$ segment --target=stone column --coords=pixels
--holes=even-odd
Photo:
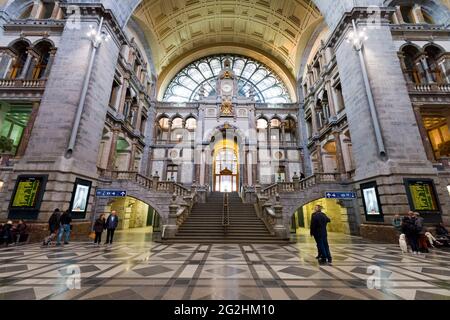
[[[50,51],[50,55],[49,60],[47,64],[46,69],[44,73],[43,78],[48,78],[50,74],[50,71],[52,67],[55,57],[57,49],[53,49]]]
[[[158,189],[158,184],[160,179],[158,171],[156,171],[152,178],[153,188],[154,191],[157,191]]]
[[[131,115],[131,125],[134,130],[135,130],[139,127],[137,125],[138,123],[139,113],[137,112],[141,109],[140,108],[138,105],[134,104],[132,105],[131,106],[131,111],[130,109]]]
[[[275,212],[275,219],[274,232],[276,237],[282,239],[286,239],[287,237],[287,231],[284,225],[283,218],[283,208],[281,204],[280,203],[280,197],[278,194],[276,197],[276,203],[273,207]]]
[[[312,135],[313,137],[318,134],[319,130],[317,120],[317,116],[316,111],[314,106],[311,106],[311,110],[312,126]]]
[[[169,206],[169,208],[168,225],[164,226],[165,227],[164,232],[164,237],[165,239],[169,239],[174,238],[176,234],[178,229],[177,226],[177,217],[176,215],[179,207],[176,202],[177,197],[175,193],[172,197],[172,202]]]
[[[60,5],[60,1],[55,1],[55,3],[54,8],[52,12],[51,19],[58,19],[60,15],[61,8]]]
[[[450,83],[450,79],[449,77],[450,73],[447,69],[449,64],[448,63],[448,59],[446,55],[444,55],[439,59],[438,64],[440,67],[441,68],[444,82],[448,84]]]
[[[169,119],[168,126],[168,138],[167,143],[170,144],[172,140],[172,119]]]
[[[136,141],[133,141],[131,148],[130,163],[129,161],[128,171],[132,172],[133,170],[134,172],[134,163],[136,155],[136,151],[137,147],[136,145]]]
[[[340,131],[335,129],[332,133],[333,133],[336,145],[336,155],[337,167],[338,171],[340,174],[344,174],[346,172],[345,167],[345,163],[343,155],[342,144],[340,136]]]
[[[420,106],[415,105],[417,106],[413,106],[413,108],[417,123],[418,127],[422,140],[423,144],[427,157],[430,161],[435,161],[435,157],[433,149],[426,129],[424,126],[422,115],[420,111]]]
[[[294,188],[296,191],[300,190],[300,178],[297,174],[297,172],[295,172],[293,177],[292,179],[294,184]]]
[[[35,19],[39,19],[41,15],[43,7],[43,5],[42,1],[38,0],[34,0],[33,2],[33,6],[32,11],[30,15],[30,18]]]
[[[396,12],[394,14],[394,22],[399,24],[403,24],[405,23],[401,12],[401,7],[397,5],[395,8],[396,8]]]
[[[287,122],[283,121],[281,123],[281,144],[283,147],[286,143],[286,123]]]
[[[119,114],[123,114],[124,109],[126,101],[126,93],[129,86],[129,78],[125,77],[124,77],[122,85],[120,97],[120,101],[118,111]]]
[[[319,173],[323,173],[324,171],[323,161],[322,156],[322,149],[320,141],[316,140],[315,143],[316,152],[317,156],[318,169]]]
[[[27,54],[27,58],[22,70],[19,76],[18,75],[18,79],[25,79],[27,76],[28,71],[31,65],[33,58],[34,58],[33,55],[32,56],[28,50]]]
[[[425,18],[424,18],[421,6],[419,4],[415,4],[412,9],[412,13],[414,18],[414,22],[418,24],[424,24],[425,22]]]
[[[428,83],[434,83],[434,80],[429,67],[428,63],[426,59],[427,58],[423,56],[420,58],[420,62],[425,73]]]
[[[330,114],[331,117],[335,117],[336,116],[336,112],[335,101],[334,91],[331,84],[331,80],[327,78],[326,83],[326,87],[328,94],[328,99]]]
[[[40,103],[41,102],[34,102],[32,107],[32,111],[26,127],[24,130],[21,141],[16,154],[17,157],[21,157],[25,154],[32,132],[35,121],[38,114]]]
[[[116,148],[119,133],[119,129],[115,128],[112,131],[111,141],[110,145],[110,149],[108,159],[107,167],[107,171],[111,171],[109,172],[115,171]]]
[[[11,53],[8,49],[7,51],[0,52],[0,79],[4,79],[8,78],[8,75],[10,71],[13,60],[14,62],[12,51]]]

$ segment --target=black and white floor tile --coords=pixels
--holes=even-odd
[[[48,247],[44,248],[37,244],[0,249],[0,299],[40,300],[45,299],[96,299],[111,299],[115,300],[132,299],[219,299],[274,300],[283,299],[306,300],[334,300],[338,299],[365,300],[373,299],[388,300],[441,299],[450,300],[450,251],[437,250],[425,255],[415,256],[401,253],[397,245],[371,243],[358,238],[335,235],[330,237],[334,261],[332,266],[319,266],[315,258],[317,249],[310,239],[301,238],[297,244],[283,245],[227,245],[182,244],[168,245],[149,242],[124,240],[118,242],[111,247],[97,247],[87,243],[72,243],[62,248]],[[71,273],[75,269],[80,272],[80,276]],[[375,271],[379,279],[370,276]]]

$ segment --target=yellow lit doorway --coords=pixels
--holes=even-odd
[[[239,167],[238,148],[237,144],[233,141],[227,140],[222,140],[215,146],[214,155],[214,191],[219,192],[237,192],[239,189]]]

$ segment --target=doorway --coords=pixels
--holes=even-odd
[[[237,192],[239,189],[239,171],[238,148],[236,143],[227,140],[223,140],[215,149],[214,164],[214,192]]]

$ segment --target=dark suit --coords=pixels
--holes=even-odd
[[[118,226],[119,220],[118,215],[114,216],[111,214],[108,218],[105,225],[107,230],[107,236],[106,243],[112,244],[115,231]]]
[[[327,224],[332,221],[327,217],[325,213],[320,211],[319,212],[315,212],[312,216],[310,230],[311,236],[314,237],[317,244],[318,251],[318,255],[322,263],[327,261],[331,263],[332,259],[327,238]]]

